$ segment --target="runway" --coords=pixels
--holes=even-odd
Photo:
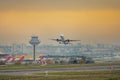
[[[17,76],[38,76],[32,73],[45,73],[46,71],[49,72],[60,72],[73,71],[88,71],[92,70],[90,71],[101,70],[120,70],[120,66],[111,66],[113,67],[107,66],[97,66],[93,67],[83,67],[69,68],[61,68],[47,69],[33,69],[19,70],[0,70],[0,75],[4,75]]]

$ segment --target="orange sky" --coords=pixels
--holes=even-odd
[[[42,1],[36,0],[36,2],[31,0],[30,1],[28,0],[24,1],[22,0],[17,2],[14,0],[8,1],[1,1],[0,6],[0,44],[4,44],[23,43],[28,43],[30,36],[35,35],[39,36],[42,43],[46,43],[50,44],[55,43],[51,41],[48,39],[54,38],[58,38],[59,34],[63,34],[67,37],[65,38],[75,39],[79,39],[83,41],[81,42],[88,43],[108,43],[112,44],[116,43],[119,44],[120,38],[120,7],[118,4],[120,1],[118,0],[106,0],[106,2],[99,0],[98,1],[92,0],[93,2],[90,3],[86,1],[79,0],[71,1],[73,0],[67,1],[69,0],[55,2],[55,0],[51,0],[54,2],[46,1]],[[81,5],[78,4],[80,3]]]

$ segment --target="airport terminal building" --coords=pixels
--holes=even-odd
[[[120,53],[120,46],[112,45],[97,44],[93,45],[75,44],[77,45],[40,45],[36,46],[36,55],[41,56],[39,55],[44,55],[59,56],[77,56],[75,57],[83,56],[95,58],[109,57],[113,57],[117,55],[120,56],[120,54],[116,54],[116,53]],[[19,44],[15,44],[11,46],[0,46],[0,51],[5,54],[9,54],[14,55],[14,54],[23,55],[32,55],[33,53],[33,47],[31,45]]]

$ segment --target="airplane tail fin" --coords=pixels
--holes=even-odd
[[[15,59],[17,58],[13,57],[12,60],[12,62],[15,62]]]
[[[25,57],[24,55],[20,57],[19,61],[23,61]]]
[[[11,58],[10,54],[5,60],[5,62],[9,61]]]
[[[44,58],[44,56],[39,56],[40,60]]]

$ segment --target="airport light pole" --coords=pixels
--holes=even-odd
[[[32,36],[30,41],[29,42],[32,46],[33,44],[33,61],[35,62],[36,61],[35,56],[35,52],[36,44],[37,46],[40,42],[38,38],[38,36]]]

